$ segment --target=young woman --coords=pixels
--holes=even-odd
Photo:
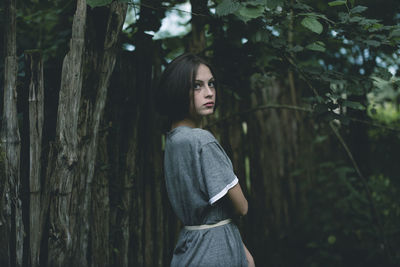
[[[214,72],[208,63],[193,54],[184,54],[172,61],[167,67],[162,75],[156,96],[156,105],[160,113],[165,115],[170,119],[171,129],[166,135],[164,166],[167,191],[173,210],[185,226],[181,232],[172,259],[171,266],[204,266],[208,267],[219,266],[254,266],[253,258],[243,243],[237,227],[230,218],[235,215],[246,215],[248,208],[248,204],[243,194],[237,178],[233,171],[232,163],[214,136],[208,131],[200,128],[202,117],[213,114],[216,106],[216,84]]]

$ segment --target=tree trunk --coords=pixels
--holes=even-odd
[[[77,220],[76,208],[73,202],[77,202],[77,196],[72,195],[72,188],[80,181],[75,181],[79,173],[78,164],[78,117],[81,97],[84,48],[86,17],[86,2],[83,0],[78,0],[76,13],[73,20],[72,33],[72,37],[70,43],[70,50],[64,59],[62,71],[62,77],[57,118],[56,140],[50,151],[48,171],[46,178],[50,181],[50,191],[51,195],[50,208],[50,222],[48,250],[48,264],[51,266],[62,266],[67,265],[69,259],[74,265],[81,266],[85,266],[88,264],[85,256],[74,255],[77,250],[74,246],[73,241],[73,236],[79,235],[75,225]]]
[[[29,143],[30,147],[29,152],[29,189],[30,193],[29,206],[29,220],[30,266],[34,267],[39,265],[39,260],[41,240],[42,230],[42,222],[40,221],[41,199],[41,161],[42,139],[42,135],[44,115],[44,95],[43,72],[43,67],[41,53],[38,51],[33,51],[29,52],[25,52],[26,66],[29,66],[29,101]]]
[[[142,227],[139,223],[141,211],[135,208],[136,216],[131,217],[131,210],[141,196],[133,191],[138,187],[134,182],[138,174],[137,151],[137,139],[136,137],[139,127],[137,127],[138,117],[140,113],[137,107],[137,100],[135,86],[136,81],[135,68],[135,58],[128,52],[122,52],[118,59],[112,79],[111,84],[112,91],[110,91],[107,100],[104,124],[108,132],[107,136],[104,140],[108,155],[103,157],[102,165],[107,166],[109,186],[110,212],[110,249],[110,255],[111,261],[117,266],[130,266],[135,262],[141,262],[135,266],[142,266],[142,251],[139,247],[131,248],[132,243],[138,243],[142,246],[142,237],[131,234],[132,224],[138,228],[138,233],[142,233]]]
[[[141,68],[137,68],[137,77],[141,77],[136,84],[136,89],[139,94],[139,109],[142,113],[139,119],[139,128],[142,129],[138,132],[137,141],[138,143],[140,172],[137,178],[137,183],[143,195],[143,216],[144,260],[144,266],[162,266],[162,256],[159,252],[164,249],[158,246],[159,237],[161,241],[163,237],[156,234],[162,226],[162,215],[159,209],[164,205],[161,201],[165,196],[161,197],[160,182],[162,178],[161,173],[162,166],[161,159],[161,135],[159,127],[157,127],[158,121],[154,108],[152,99],[154,86],[152,82],[154,78],[153,73],[154,63],[154,59],[157,55],[155,45],[150,36],[144,34],[138,37],[137,50],[138,51],[136,59]]]
[[[91,245],[90,249],[91,251],[91,266],[111,266],[110,255],[112,246],[110,244],[110,240],[111,236],[110,231],[110,207],[109,188],[110,184],[109,179],[110,167],[108,164],[109,160],[107,143],[106,140],[108,136],[107,127],[106,125],[101,125],[103,126],[99,134],[99,138],[97,152],[97,157],[95,169],[95,174],[93,178],[92,189],[92,204],[91,208],[92,220],[91,228],[92,226]]]
[[[58,116],[55,145],[53,144],[50,153],[48,170],[47,177],[50,181],[50,209],[49,252],[48,265],[53,266],[89,266],[92,260],[91,256],[95,257],[103,251],[92,251],[92,256],[88,255],[89,248],[99,248],[102,244],[90,244],[91,240],[100,241],[90,236],[106,234],[95,232],[91,226],[92,185],[97,151],[99,124],[103,113],[110,77],[114,67],[116,55],[116,45],[126,13],[126,5],[118,2],[113,2],[109,8],[105,7],[91,10],[88,16],[86,16],[86,1],[78,0],[77,9],[74,17],[70,47],[70,51],[64,59],[59,100]],[[97,23],[105,23],[106,31],[100,32]],[[109,223],[106,219],[103,223]]]
[[[187,51],[194,53],[199,53],[203,52],[206,47],[205,28],[206,23],[207,19],[206,15],[207,15],[209,11],[207,5],[207,0],[190,0],[191,6],[192,16],[191,23],[192,29],[191,33],[188,47]]]
[[[250,219],[253,223],[253,231],[252,236],[259,236],[255,242],[256,254],[262,257],[277,255],[274,251],[285,238],[295,217],[298,197],[297,185],[290,174],[297,168],[296,159],[299,155],[298,124],[294,111],[281,109],[257,111],[248,122],[249,127],[250,153],[250,163],[253,203],[255,211]],[[290,90],[278,81],[271,79],[269,84],[265,84],[263,88],[258,88],[257,92],[252,97],[251,101],[253,107],[270,103],[278,103],[287,104],[291,102]],[[262,258],[260,262],[271,262],[271,259]],[[272,259],[273,262],[279,262],[279,259]],[[265,250],[269,251],[267,256]]]
[[[4,88],[3,121],[1,137],[5,152],[5,182],[1,193],[0,228],[0,232],[3,236],[0,255],[0,266],[22,266],[23,262],[23,253],[24,227],[22,219],[22,207],[20,187],[20,155],[21,145],[17,112],[17,74],[16,39],[16,0],[6,0],[5,51],[4,76]]]
[[[135,52],[125,52],[118,61],[112,82],[113,91],[109,95],[107,106],[107,116],[109,136],[107,139],[108,163],[101,163],[109,166],[111,232],[115,234],[111,235],[112,250],[112,262],[118,266],[165,266],[169,265],[174,244],[174,239],[177,234],[175,227],[176,219],[169,207],[162,172],[161,134],[157,116],[152,105],[152,82],[154,77],[158,77],[160,71],[159,52],[159,44],[155,44],[149,35],[139,35],[135,40],[137,45]]]

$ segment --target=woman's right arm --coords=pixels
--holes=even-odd
[[[233,207],[236,213],[242,216],[246,215],[248,211],[248,203],[243,193],[239,183],[236,184],[236,185],[229,190],[228,191],[228,195],[233,205]],[[253,258],[251,254],[243,242],[243,245],[245,252],[246,257],[248,264],[249,267],[255,267],[254,259]]]
[[[248,211],[248,203],[243,193],[239,183],[238,182],[235,186],[228,190],[228,195],[233,205],[233,207],[236,213],[242,216],[246,215]]]

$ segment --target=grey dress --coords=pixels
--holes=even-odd
[[[230,218],[230,214],[227,201],[224,197],[230,188],[237,184],[238,180],[233,171],[232,164],[226,153],[211,133],[203,129],[180,126],[167,133],[166,137],[164,166],[167,192],[174,211],[184,225],[191,225],[214,224],[222,220]],[[205,266],[209,267],[220,266],[248,266],[240,234],[237,227],[233,222],[218,227],[201,230],[190,230],[182,229],[176,246],[173,255],[171,266]]]

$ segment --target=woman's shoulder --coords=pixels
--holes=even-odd
[[[193,131],[193,135],[197,137],[196,138],[200,144],[201,146],[211,142],[215,142],[216,140],[213,134],[209,131],[204,129],[198,128],[194,128]]]
[[[213,134],[207,130],[199,128],[181,127],[179,127],[174,129],[172,134],[169,135],[174,143],[178,143],[181,145],[185,144],[189,144],[201,147],[206,144],[208,143],[215,142],[216,140]]]

